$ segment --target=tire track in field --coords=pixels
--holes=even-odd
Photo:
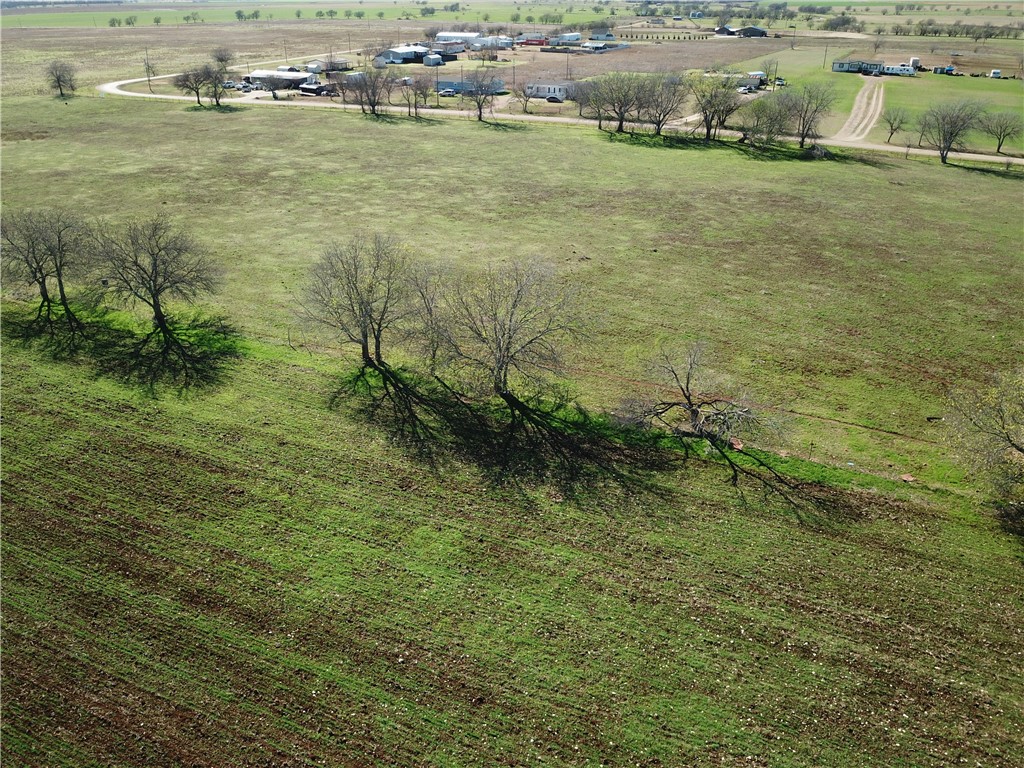
[[[856,97],[850,117],[839,131],[832,137],[837,140],[858,142],[864,140],[881,115],[884,105],[884,89],[880,80],[872,78],[867,81]]]

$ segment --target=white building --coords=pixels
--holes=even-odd
[[[571,85],[569,82],[537,82],[526,84],[525,89],[527,94],[536,98],[546,98],[554,96],[563,101],[567,98]]]
[[[475,42],[479,38],[484,36],[478,32],[439,32],[435,39],[438,42],[448,42],[455,41],[467,43]]]

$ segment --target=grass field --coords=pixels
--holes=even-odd
[[[251,106],[223,112],[172,102],[81,95],[66,101],[39,94],[37,66],[66,44],[88,61],[84,84],[116,79],[151,42],[168,68],[227,43],[255,61],[276,59],[277,29],[245,29],[228,41],[203,25],[180,34],[154,29],[3,33],[2,202],[6,210],[60,204],[112,222],[164,212],[207,244],[225,271],[225,290],[203,303],[239,327],[243,352],[216,386],[185,391],[136,387],[12,338],[23,306],[5,281],[2,415],[3,475],[3,764],[18,766],[479,766],[540,764],[574,766],[1015,766],[1024,762],[1022,543],[1019,519],[991,507],[947,453],[940,424],[947,387],[1019,364],[1024,344],[1024,243],[1020,171],[846,151],[829,163],[755,154],[734,143],[667,148],[583,126],[368,117],[336,110]],[[538,456],[522,459],[532,472],[509,473],[468,447],[426,457],[396,436],[395,425],[344,386],[353,358],[305,328],[294,311],[306,272],[327,241],[378,228],[402,237],[416,257],[447,259],[471,270],[519,257],[543,256],[584,289],[594,335],[572,355],[571,387],[595,413],[615,408],[622,397],[657,390],[643,360],[658,344],[707,339],[724,380],[775,410],[790,429],[773,462],[808,485],[816,506],[796,509],[748,484],[736,492],[724,467],[705,460],[623,461],[617,475],[588,465],[573,484]],[[822,49],[775,54],[785,77],[819,77]],[[301,39],[309,52],[346,47],[303,22]],[[932,81],[885,83],[909,106]],[[858,76],[835,80],[850,103]]]
[[[597,336],[578,361],[580,386],[590,403],[611,407],[642,374],[641,356],[657,342],[707,337],[721,350],[723,370],[767,401],[810,417],[795,432],[797,445],[815,444],[817,458],[946,482],[951,471],[936,444],[940,432],[924,418],[941,413],[943,392],[952,382],[1008,366],[1019,352],[1016,318],[1021,314],[1004,278],[1019,269],[1019,231],[1010,212],[1019,200],[1020,177],[937,169],[934,161],[871,160],[832,164],[766,161],[732,150],[656,150],[611,141],[593,128],[524,126],[505,131],[467,121],[368,121],[360,116],[312,110],[250,108],[233,114],[191,110],[185,105],[80,97],[67,106],[55,99],[13,99],[5,107],[5,203],[24,207],[46,196],[57,168],[66,181],[62,200],[100,217],[161,210],[185,222],[200,209],[203,236],[228,267],[228,289],[216,302],[252,337],[281,340],[299,330],[291,308],[305,270],[324,243],[358,228],[385,226],[425,256],[443,256],[470,264],[542,253],[590,287],[599,317]],[[879,200],[899,200],[895,212],[866,229],[863,219]],[[182,163],[180,136],[211,149]],[[133,143],[132,153],[110,155],[111,139]],[[817,190],[837,185],[848,191],[825,203]],[[991,233],[983,253],[973,245],[977,230]],[[851,447],[849,427],[865,431]],[[598,167],[600,184],[586,183]],[[294,152],[297,143],[318,151]]]
[[[7,343],[4,358],[4,761],[12,765],[513,765],[539,761],[557,765],[840,765],[943,766],[962,761],[1011,767],[1023,756],[1019,663],[1024,607],[1016,585],[1020,545],[974,511],[951,514],[941,496],[898,502],[875,495],[830,493],[830,514],[803,521],[773,503],[740,504],[718,470],[694,464],[621,486],[606,480],[570,497],[542,483],[494,484],[481,469],[454,461],[432,471],[401,451],[379,428],[360,419],[352,402],[332,411],[325,402],[341,371],[337,363],[256,345],[232,373],[230,386],[193,397],[152,399]]]

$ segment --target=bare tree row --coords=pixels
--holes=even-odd
[[[35,320],[52,329],[56,323],[64,323],[74,334],[86,329],[71,299],[72,288],[79,288],[82,305],[88,306],[99,297],[108,296],[122,306],[144,305],[151,317],[153,333],[164,342],[171,342],[176,332],[166,303],[176,300],[192,303],[202,294],[215,291],[219,280],[219,272],[207,251],[187,233],[177,229],[164,217],[128,221],[120,225],[100,223],[91,224],[67,209],[43,209],[26,211],[5,211],[0,219],[0,239],[3,245],[1,263],[5,285],[30,285],[40,298]]]
[[[400,382],[399,374],[388,361],[391,352],[401,348],[404,359],[418,360],[423,372],[460,398],[496,398],[504,403],[512,423],[541,424],[535,404],[554,391],[568,359],[591,329],[584,312],[579,283],[558,275],[551,265],[540,261],[515,261],[472,273],[449,264],[413,262],[400,242],[387,235],[359,235],[346,242],[327,245],[311,271],[302,303],[303,319],[343,342],[358,345],[363,368],[376,370],[385,381]],[[733,453],[744,451],[743,439],[765,435],[771,422],[748,399],[723,396],[721,382],[708,379],[703,344],[680,352],[659,354],[651,365],[667,396],[634,398],[624,405],[621,416],[633,427],[663,429],[678,439],[703,439],[730,466],[734,484],[742,474],[764,479],[735,460]],[[762,463],[773,485],[785,482]]]
[[[918,147],[926,143],[938,151],[942,163],[947,163],[950,151],[964,151],[966,136],[973,131],[981,131],[997,141],[997,153],[1001,153],[1004,143],[1018,138],[1024,131],[1024,119],[1019,112],[1011,111],[990,112],[984,105],[977,101],[963,100],[932,105],[915,120],[908,109],[899,106],[887,108],[880,117],[889,131],[887,143],[900,131],[918,130]]]
[[[491,267],[474,276],[451,265],[412,262],[401,243],[389,236],[378,233],[328,245],[312,268],[302,304],[304,319],[331,332],[341,341],[358,345],[363,366],[385,374],[392,368],[388,362],[389,348],[397,347],[423,361],[428,373],[459,388],[502,398],[514,412],[520,401],[515,392],[524,388],[534,392],[548,377],[562,371],[566,344],[582,337],[586,329],[575,285],[557,276],[549,265],[531,261]]]
[[[744,134],[742,140],[749,141],[750,145],[764,147],[775,143],[783,135],[792,135],[798,138],[800,147],[804,148],[808,139],[816,137],[821,122],[829,113],[837,97],[832,83],[812,82],[799,87],[774,92],[748,102],[739,112],[739,125]]]

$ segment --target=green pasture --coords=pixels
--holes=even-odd
[[[236,24],[265,25],[269,23],[317,23],[338,25],[385,20],[401,21],[405,24],[421,24],[425,27],[455,23],[508,24],[513,13],[520,13],[519,25],[525,30],[532,25],[524,20],[532,15],[538,25],[540,15],[558,13],[563,15],[563,25],[577,24],[606,18],[611,7],[603,7],[598,14],[592,10],[596,3],[573,5],[574,11],[565,12],[569,4],[528,4],[500,3],[466,4],[461,11],[449,12],[441,10],[447,2],[431,3],[436,12],[428,16],[421,15],[420,6],[411,3],[367,2],[329,2],[317,4],[297,1],[282,3],[245,3],[196,5],[176,3],[163,7],[108,6],[101,9],[85,10],[58,10],[39,12],[34,9],[5,11],[0,17],[0,28],[26,27],[105,27],[111,18],[137,17],[136,26],[153,26],[158,16],[161,25],[185,27],[206,24]],[[239,22],[236,16],[238,9],[247,14],[259,9],[260,19]],[[335,19],[315,17],[318,11],[336,10],[338,14]],[[199,12],[200,22],[185,20],[194,12]],[[362,20],[355,17],[356,11],[365,14]],[[632,19],[619,7],[624,19]]]
[[[495,260],[542,255],[587,287],[594,312],[594,338],[580,351],[573,379],[586,403],[611,408],[646,379],[642,360],[656,344],[708,339],[718,351],[721,371],[763,401],[793,412],[792,442],[799,450],[827,463],[861,466],[891,477],[906,472],[940,483],[959,482],[939,443],[942,431],[925,418],[942,414],[944,393],[952,383],[1010,366],[1020,351],[1020,285],[1005,278],[1020,271],[1020,233],[1016,215],[1021,177],[938,167],[938,161],[852,155],[839,163],[771,161],[727,145],[720,148],[654,149],[612,140],[591,126],[483,125],[469,120],[373,120],[337,110],[255,107],[229,112],[129,99],[79,97],[67,104],[55,99],[10,99],[5,103],[4,204],[23,208],[51,198],[58,173],[62,203],[110,219],[165,213],[190,223],[227,266],[227,290],[211,302],[234,319],[248,336],[280,345],[305,333],[293,312],[306,270],[324,244],[358,229],[384,229],[401,237],[422,257],[451,259],[471,267]]]
[[[915,118],[936,103],[972,100],[983,102],[992,112],[1020,111],[1024,98],[1024,82],[1017,80],[993,80],[988,78],[954,77],[927,73],[914,78],[885,78],[885,102],[887,106],[904,106]],[[976,130],[967,136],[966,142],[969,148],[987,152],[995,152],[996,140]],[[1004,154],[1019,155],[1024,153],[1024,137],[1018,137],[1002,146]],[[888,135],[888,129],[881,120],[868,137],[877,141],[884,141]],[[912,127],[900,135],[893,137],[893,141],[912,140],[916,145],[917,135],[916,129]]]
[[[1019,364],[1024,346],[1024,237],[1019,216],[1023,173],[993,164],[940,165],[938,159],[839,151],[832,162],[751,151],[734,143],[659,145],[646,137],[612,136],[591,125],[549,125],[434,117],[373,119],[338,109],[260,105],[217,110],[188,103],[96,96],[91,85],[141,73],[140,50],[122,30],[82,41],[83,87],[73,99],[34,95],[51,52],[4,36],[1,194],[4,210],[63,205],[103,222],[165,214],[206,245],[224,270],[224,290],[201,303],[238,327],[242,351],[213,386],[146,389],[103,374],[85,351],[70,359],[16,336],[32,292],[4,280],[2,312],[3,637],[2,762],[40,766],[603,766],[990,766],[1024,764],[1024,684],[1018,671],[1024,619],[1020,520],[988,504],[942,443],[946,390]],[[797,509],[747,482],[733,489],[724,467],[702,457],[635,451],[610,468],[585,462],[576,476],[526,450],[512,470],[451,435],[446,450],[419,450],[352,384],[353,354],[301,322],[296,311],[307,271],[326,243],[376,229],[401,237],[415,260],[447,260],[471,271],[513,259],[542,257],[582,288],[591,336],[570,353],[569,389],[596,415],[616,409],[623,398],[663,393],[644,361],[657,347],[706,339],[722,391],[744,393],[771,411],[787,430],[770,460],[817,501]],[[774,53],[787,80],[832,77],[848,112],[862,77],[821,71],[821,48]],[[206,57],[218,34],[214,26],[151,49],[164,73]],[[938,76],[886,81],[886,96],[920,109]],[[1021,85],[948,77],[949,87],[989,89],[995,103]],[[246,40],[242,59],[273,60],[276,41]]]
[[[391,438],[384,418],[367,420],[355,395],[328,405],[351,362],[253,341],[223,386],[181,397],[167,391],[155,398],[4,339],[3,762],[50,766],[225,765],[279,765],[466,766],[539,762],[555,765],[834,765],[945,766],[951,761],[1010,767],[1024,758],[1021,681],[1015,666],[1024,611],[1019,590],[1020,544],[987,516],[925,491],[899,502],[876,493],[829,491],[822,510],[807,518],[749,489],[745,504],[725,482],[722,469],[696,462],[623,480],[597,476],[573,493],[544,482],[496,478],[488,468],[457,459],[429,465]],[[216,230],[217,207],[203,210],[203,225]]]

